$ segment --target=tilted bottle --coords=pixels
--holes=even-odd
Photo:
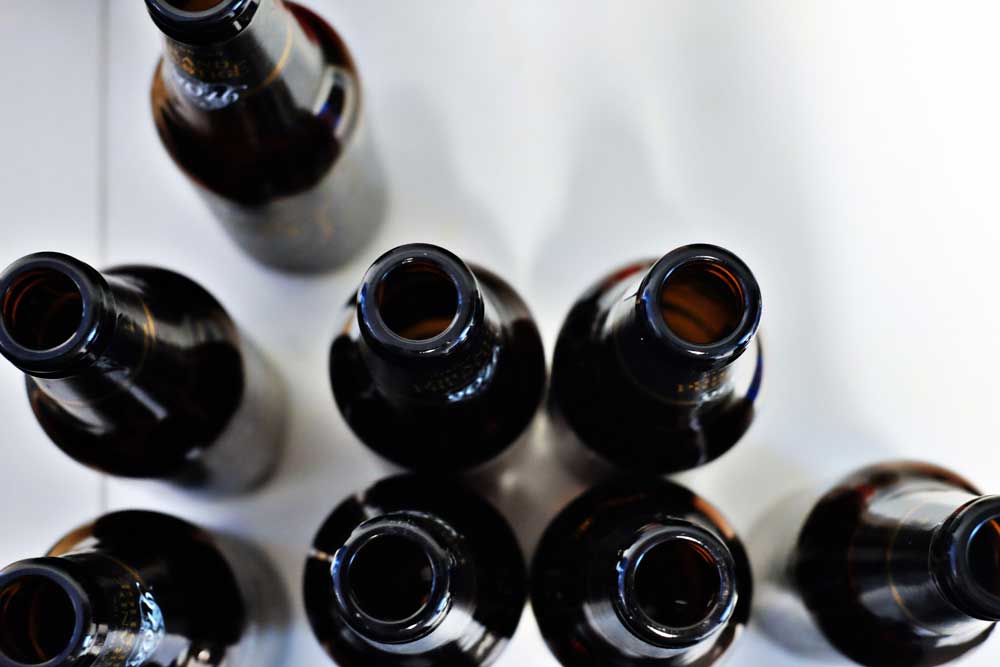
[[[820,656],[833,653],[831,647],[858,663],[872,667],[910,667],[939,665],[957,658],[986,640],[1000,618],[1000,496],[983,496],[977,488],[951,471],[925,463],[895,462],[866,467],[845,478],[813,504],[787,503],[768,518],[775,523],[754,540],[754,558],[762,588],[760,616],[765,632],[797,652]]]
[[[717,246],[698,244],[680,247],[654,262],[639,262],[617,270],[588,290],[572,308],[558,336],[553,362],[550,406],[556,425],[613,464],[643,473],[677,471],[705,464],[729,450],[749,427],[762,374],[762,357],[758,348],[739,365],[748,366],[746,382],[735,373],[737,360],[753,345],[761,314],[760,288],[749,268],[735,255]]]
[[[517,627],[526,598],[526,575],[523,557],[513,534],[501,515],[485,501],[445,479],[415,476],[398,476],[384,480],[338,505],[316,535],[305,569],[304,600],[312,628],[322,645],[340,667],[418,667],[430,664],[445,667],[474,667],[493,663]]]
[[[561,512],[544,533],[532,564],[531,601],[543,636],[559,662],[566,667],[602,666],[623,667],[646,665],[707,667],[723,657],[745,627],[751,606],[752,588],[750,568],[744,548],[728,523],[711,505],[685,488],[661,479],[619,479],[590,489]]]
[[[47,667],[246,667],[277,664],[283,651],[281,638],[287,607],[278,579],[263,556],[245,544],[209,534],[183,520],[143,510],[112,513],[63,537],[45,557],[20,561],[0,570],[0,667],[43,665]]]
[[[245,251],[264,263],[289,271],[314,271],[332,268],[347,259],[373,234],[381,219],[384,205],[378,165],[362,124],[362,92],[357,72],[345,44],[326,22],[302,6],[281,0],[146,0],[150,15],[165,37],[164,55],[152,80],[152,107],[160,139],[178,166],[189,176],[230,235]]]
[[[444,248],[423,244],[400,245],[380,257],[369,269],[356,295],[347,303],[343,327],[331,345],[330,372],[335,400],[351,428],[366,445],[386,458],[411,469],[434,470],[467,468],[496,456],[524,431],[541,401],[546,377],[545,358],[539,333],[524,302],[501,278],[479,267],[471,268]]]
[[[157,478],[216,492],[244,491],[262,482],[276,466],[283,440],[284,398],[281,380],[238,329],[216,300],[192,280],[167,270],[143,266],[123,266],[100,273],[79,260],[63,254],[47,252],[25,256],[0,273],[0,353],[26,374],[27,393],[36,418],[54,443],[75,460],[112,475]]]

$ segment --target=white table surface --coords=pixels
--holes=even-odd
[[[1000,153],[1000,94],[996,86],[1000,8],[994,3],[752,1],[387,1],[310,0],[343,34],[359,62],[368,97],[368,116],[388,172],[391,206],[387,228],[349,267],[319,278],[290,278],[259,267],[233,247],[159,145],[149,111],[148,84],[161,44],[140,0],[0,1],[0,265],[37,249],[61,250],[98,264],[145,262],[180,270],[212,290],[279,366],[293,393],[288,455],[275,482],[249,498],[203,501],[157,485],[105,478],[75,465],[49,443],[31,415],[18,371],[0,363],[0,562],[38,555],[61,533],[105,510],[134,507],[157,509],[256,539],[282,568],[297,613],[286,666],[328,665],[306,623],[299,596],[303,558],[317,526],[336,503],[389,471],[351,436],[333,404],[325,367],[340,306],[378,252],[408,240],[439,243],[508,277],[536,312],[549,349],[570,302],[596,277],[626,260],[662,253],[685,242],[708,241],[729,247],[751,264],[763,288],[768,357],[759,419],[740,445],[722,460],[680,478],[716,503],[744,533],[780,496],[886,457],[922,458],[948,465],[989,490],[1000,490],[997,342],[1000,338],[995,255],[1000,238],[997,157]],[[528,545],[574,487],[562,469],[521,466],[502,479],[514,492],[505,507]],[[751,629],[727,664],[775,667],[809,665]],[[529,610],[500,665],[553,666]],[[993,667],[1000,659],[998,638],[958,663]],[[542,417],[524,447],[545,451]]]

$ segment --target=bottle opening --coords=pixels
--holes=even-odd
[[[458,288],[450,276],[434,263],[416,260],[406,263],[390,271],[379,284],[376,293],[376,302],[379,314],[385,325],[399,337],[410,340],[421,341],[431,339],[447,331],[456,318],[459,306],[459,295]]]
[[[52,660],[64,652],[72,641],[76,624],[76,616],[72,600],[63,588],[48,578],[40,576],[24,576],[8,583],[0,592],[0,653],[11,661],[27,665],[38,665]]]
[[[14,280],[3,296],[2,305],[2,315],[4,326],[13,340],[26,348],[36,351],[44,351],[58,347],[72,338],[81,324],[83,316],[83,299],[79,289],[72,279],[58,270],[46,268],[28,270]]]
[[[397,622],[412,618],[424,610],[432,594],[433,572],[431,560],[421,547],[413,540],[399,535],[375,536],[352,557],[347,576],[347,580],[354,602],[361,611],[375,620],[387,623]]]
[[[972,576],[976,584],[988,593],[1000,599],[1000,516],[982,522],[976,529],[970,539],[967,552]]]
[[[735,275],[718,263],[703,261],[694,261],[676,268],[666,278],[660,291],[660,309],[665,324],[678,338],[695,345],[709,345],[723,340],[735,331],[743,318],[745,307],[743,290],[740,282]]]
[[[698,624],[709,616],[717,602],[721,585],[720,573],[710,553],[700,545],[687,539],[672,539],[653,546],[644,554],[636,565],[635,578],[635,599],[644,614],[656,624],[670,628],[684,628]]]
[[[203,12],[212,10],[231,1],[229,0],[161,0],[163,3],[176,10],[187,12]]]

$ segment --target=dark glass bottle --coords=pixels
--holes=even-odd
[[[262,482],[276,465],[283,437],[284,396],[279,378],[240,333],[219,303],[196,283],[176,273],[152,267],[126,266],[99,273],[85,263],[60,253],[37,253],[14,262],[0,276],[0,353],[26,374],[27,389],[33,412],[48,435],[63,451],[80,462],[113,475],[162,479],[215,491],[244,491]]]
[[[287,609],[280,585],[266,560],[247,545],[213,536],[184,521],[153,512],[127,511],[110,514],[65,536],[45,557],[20,561],[0,570],[0,667],[43,665],[50,667],[244,667],[279,664],[282,646],[279,638]]]
[[[538,330],[524,302],[501,278],[479,267],[471,268],[447,250],[424,243],[399,246],[380,257],[368,271],[359,290],[346,306],[343,328],[331,345],[330,372],[335,400],[351,428],[366,445],[387,459],[412,469],[437,470],[467,468],[496,456],[519,436],[532,419],[543,395],[546,373],[544,353]]]
[[[384,480],[339,504],[316,535],[305,569],[304,592],[306,609],[315,635],[340,667],[471,667],[493,663],[517,627],[526,598],[525,562],[513,534],[501,515],[483,500],[447,480],[432,477],[398,476]]]
[[[831,645],[854,661],[872,667],[911,667],[937,665],[953,660],[986,640],[1000,617],[1000,496],[983,496],[973,485],[950,471],[927,464],[891,463],[865,468],[849,476],[821,498],[799,529],[790,560],[783,561],[786,580]]]
[[[162,142],[179,167],[189,176],[230,235],[245,251],[264,263],[289,271],[318,271],[336,266],[352,255],[373,234],[382,217],[383,199],[376,160],[362,128],[362,91],[355,66],[343,41],[327,23],[304,7],[279,0],[145,0],[151,16],[165,36],[165,52],[152,80],[152,103],[155,122]]]
[[[532,565],[531,603],[543,635],[554,655],[566,667],[632,667],[638,665],[709,666],[723,656],[745,627],[751,606],[752,584],[749,564],[742,543],[716,509],[684,487],[659,479],[622,479],[600,485],[583,494],[560,513],[543,535]]]
[[[664,473],[692,468],[713,460],[732,448],[750,425],[762,372],[762,355],[755,348],[747,383],[737,379],[734,364],[752,344],[761,316],[760,288],[748,267],[736,255],[714,245],[696,244],[674,250],[656,262],[640,262],[624,267],[596,284],[573,306],[559,335],[554,354],[550,402],[555,424],[615,465],[644,473]]]

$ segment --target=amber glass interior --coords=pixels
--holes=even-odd
[[[10,336],[19,344],[30,349],[41,351],[57,347],[71,338],[80,325],[83,314],[82,296],[76,284],[66,275],[53,269],[38,269],[25,272],[16,278],[3,296],[2,305],[3,323]]]
[[[968,555],[972,576],[978,585],[991,594],[1000,598],[1000,516],[982,523],[973,535],[968,548]]]
[[[716,603],[721,582],[717,567],[708,552],[695,542],[683,539],[674,539],[655,545],[641,557],[635,572],[635,597],[642,611],[657,624],[671,628],[682,628],[694,625],[706,618]]]
[[[418,614],[427,604],[431,593],[433,572],[430,560],[422,548],[414,541],[404,537],[390,535],[376,537],[364,545],[352,558],[348,575],[348,583],[355,603],[366,615],[383,622],[393,622],[405,620]]]
[[[72,638],[76,619],[72,602],[65,590],[48,578],[36,576],[25,576],[10,583],[0,591],[0,653],[12,661],[28,665],[43,664],[55,658],[65,650]]]
[[[164,0],[164,3],[180,11],[193,12],[198,12],[207,11],[215,8],[228,2],[230,0]]]
[[[683,340],[696,345],[709,345],[725,338],[734,332],[741,320],[744,312],[743,290],[737,278],[724,267],[713,262],[697,261],[680,266],[669,274],[661,289],[660,302],[662,317],[671,331]]]
[[[427,340],[439,335],[448,329],[456,315],[459,300],[457,287],[450,277],[438,266],[429,262],[413,261],[392,270],[380,283],[377,290],[377,307],[382,320],[389,329],[402,338],[412,340]]]

